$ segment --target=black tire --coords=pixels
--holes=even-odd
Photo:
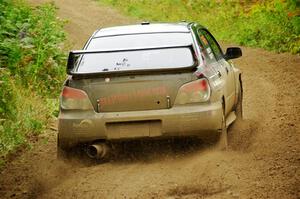
[[[57,148],[57,159],[61,160],[65,160],[68,159],[68,152],[58,147]]]
[[[237,119],[238,120],[242,120],[243,118],[243,103],[242,105],[243,99],[243,93],[241,83],[240,84],[239,93],[238,97],[238,101],[236,105],[235,112]]]
[[[58,135],[57,138],[57,152],[56,156],[57,154],[57,159],[61,160],[65,160],[69,158],[69,153],[71,153],[67,150],[62,148],[62,143],[61,145]]]
[[[226,121],[224,113],[223,112],[222,123],[222,129],[220,131],[220,135],[219,140],[217,146],[220,150],[227,150],[228,148],[228,134],[226,125]]]

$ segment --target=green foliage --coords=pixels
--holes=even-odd
[[[26,144],[28,139],[32,136],[40,134],[46,127],[49,119],[57,115],[58,100],[56,100],[60,91],[60,87],[65,76],[65,55],[63,52],[63,43],[65,39],[65,34],[63,30],[64,22],[56,17],[56,7],[52,4],[46,4],[42,6],[34,8],[30,7],[24,2],[20,0],[0,0],[0,155],[4,155],[8,152],[13,150],[20,145]]]
[[[127,14],[144,20],[157,21],[180,21],[184,19],[190,21],[196,21],[210,29],[217,38],[229,42],[233,42],[242,45],[257,47],[261,47],[269,50],[273,50],[279,52],[285,52],[300,53],[300,5],[299,1],[295,0],[279,1],[281,0],[257,1],[246,1],[246,3],[234,1],[200,0],[155,0],[151,1],[147,0],[100,0],[100,1],[116,7],[120,9]]]
[[[18,76],[22,84],[35,90],[42,94],[49,94],[53,92],[57,93],[57,87],[61,84],[61,80],[64,76],[64,68],[60,67],[64,62],[64,55],[61,50],[62,46],[61,45],[65,38],[65,34],[62,30],[64,23],[56,18],[56,10],[53,4],[46,4],[34,10],[33,10],[20,1],[13,2],[2,0],[0,7],[0,31],[0,63],[4,68],[8,68],[12,75]]]

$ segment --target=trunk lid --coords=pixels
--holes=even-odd
[[[138,75],[119,76],[101,77],[97,77],[86,79],[70,80],[70,86],[76,88],[83,90],[87,93],[96,112],[109,112],[128,111],[151,110],[172,108],[179,88],[185,83],[191,81],[193,77],[193,73],[189,71],[189,72],[172,73],[164,74]]]

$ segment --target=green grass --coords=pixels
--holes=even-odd
[[[29,146],[32,136],[37,136],[45,130],[50,120],[57,116],[58,102],[58,97],[61,85],[65,77],[65,56],[63,48],[66,35],[63,29],[65,22],[56,17],[56,7],[52,4],[45,4],[35,8],[31,7],[21,0],[0,0],[0,156],[5,157],[8,153],[13,152],[18,146]]]
[[[191,1],[187,0],[98,0],[101,2],[116,7],[124,13],[131,16],[136,17],[142,20],[147,20],[157,22],[177,22],[182,20],[195,21],[207,27],[217,38],[217,39],[242,45],[254,47],[259,47],[278,52],[283,52],[300,53],[300,2],[297,0],[290,0],[282,1],[278,0],[270,1],[240,1],[238,4],[236,1],[198,0]]]

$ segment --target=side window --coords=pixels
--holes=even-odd
[[[198,34],[200,41],[200,45],[201,55],[203,60],[208,63],[216,62],[216,60],[211,48],[209,44],[207,39],[206,38],[199,29]]]
[[[202,41],[201,36],[205,38],[208,43],[210,47],[213,52],[214,55],[217,60],[221,59],[223,56],[223,54],[218,44],[212,36],[205,30],[201,30],[199,31],[200,35],[200,38]]]

